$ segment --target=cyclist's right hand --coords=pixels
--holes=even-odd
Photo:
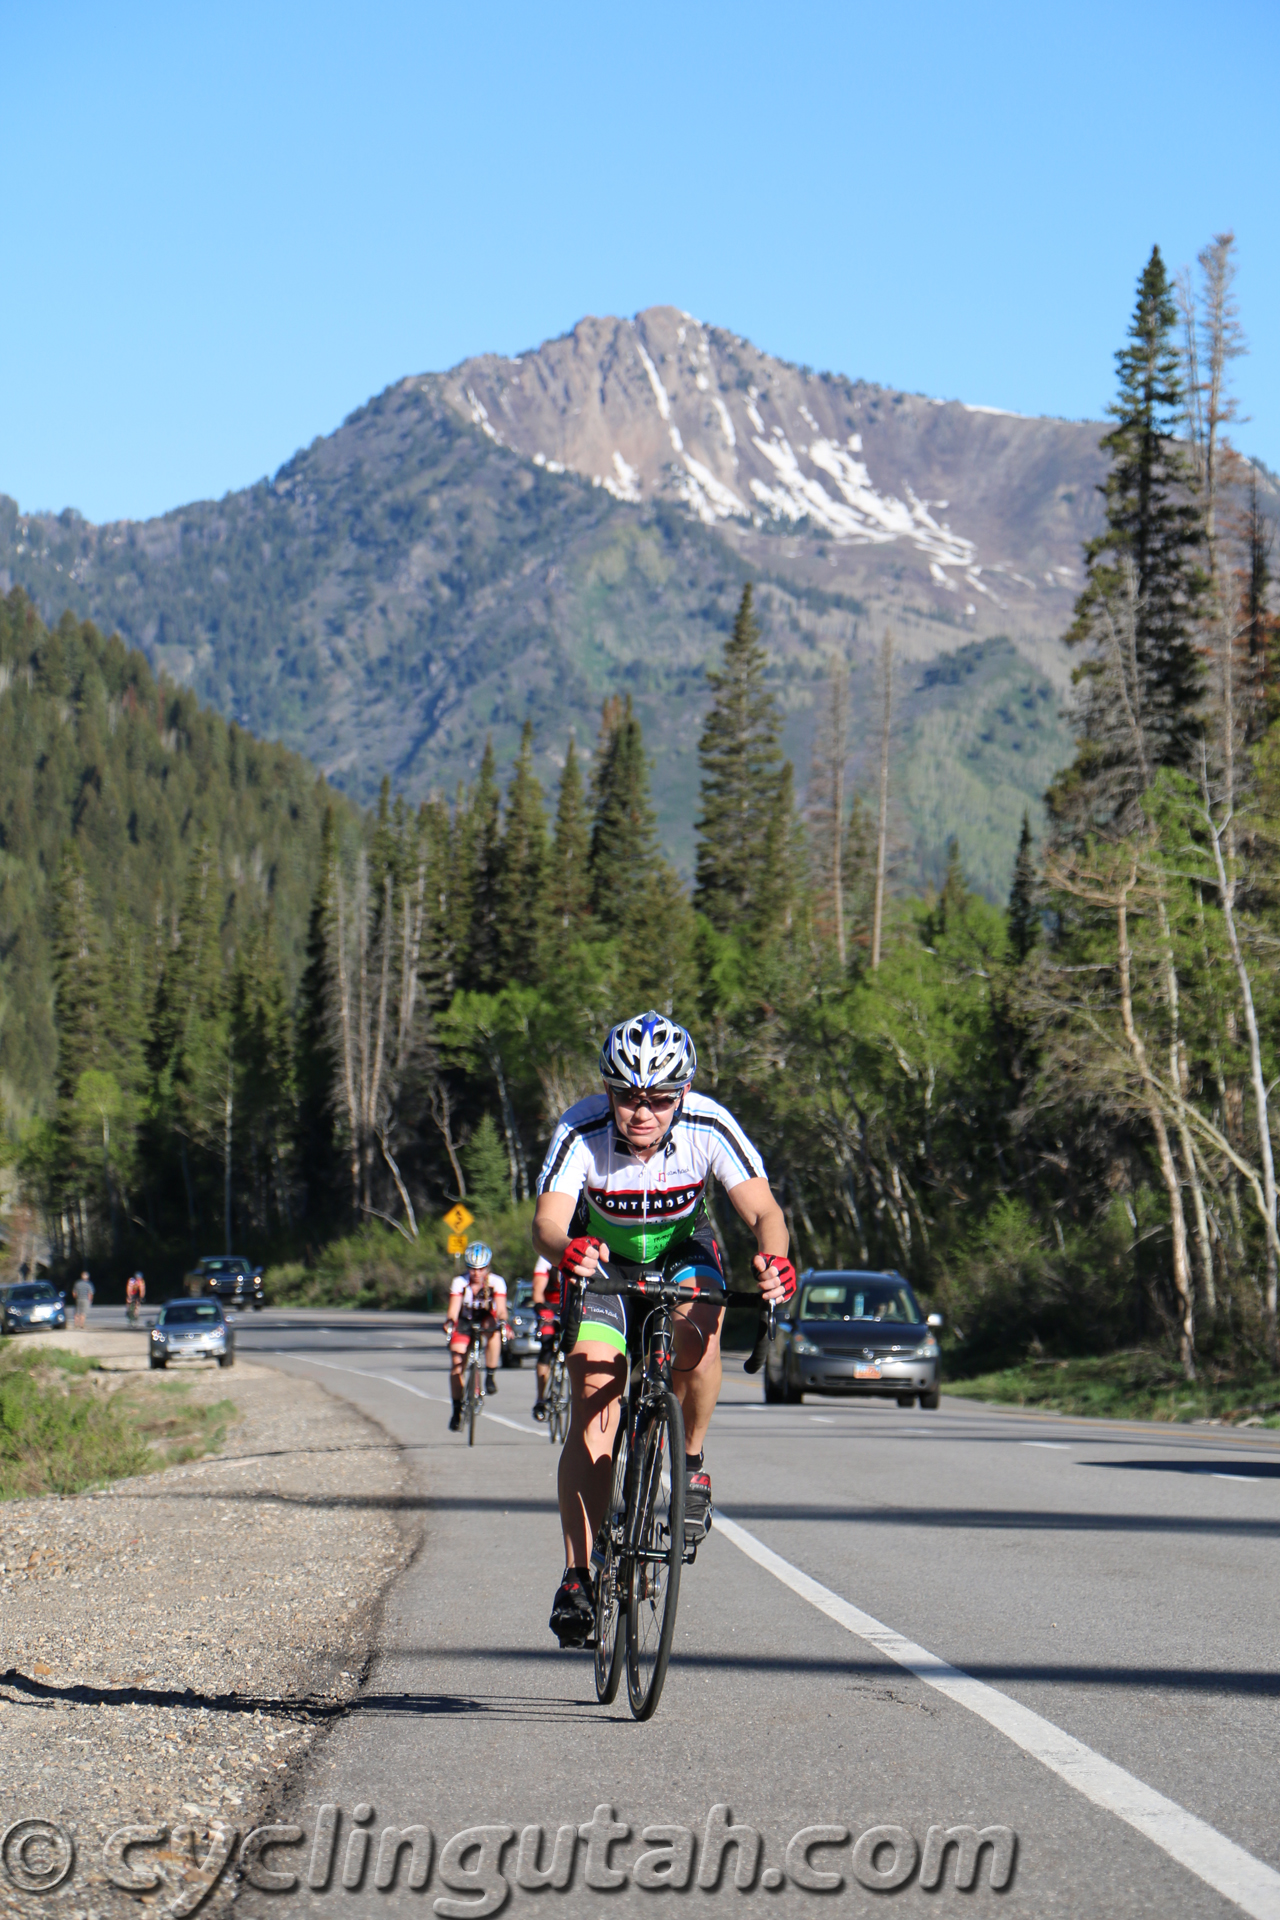
[[[446,1318],[443,1324],[443,1330],[444,1336],[447,1340],[451,1339],[456,1327],[456,1322],[451,1319]]]
[[[594,1236],[579,1236],[568,1241],[560,1262],[560,1270],[563,1276],[586,1281],[594,1277],[598,1270],[607,1266],[610,1251],[604,1242]]]

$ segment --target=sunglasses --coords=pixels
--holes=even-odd
[[[631,1112],[649,1108],[656,1116],[670,1113],[677,1103],[678,1095],[662,1095],[643,1092],[626,1092],[614,1091],[613,1098],[619,1108]]]

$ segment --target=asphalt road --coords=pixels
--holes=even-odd
[[[344,1914],[496,1912],[574,1917],[663,1912],[692,1862],[683,1900],[700,1910],[791,1915],[993,1910],[1009,1916],[1280,1914],[1275,1553],[1280,1532],[1280,1444],[1270,1435],[1023,1416],[947,1399],[936,1413],[827,1401],[769,1409],[732,1359],[708,1447],[718,1522],[682,1585],[675,1655],[658,1713],[648,1726],[595,1703],[590,1655],[560,1653],[546,1623],[561,1569],[553,1447],[532,1420],[533,1370],[504,1370],[473,1450],[449,1432],[446,1357],[437,1318],[263,1313],[239,1321],[240,1349],[316,1378],[369,1413],[407,1448],[426,1521],[425,1546],[390,1594],[380,1651],[358,1709],[324,1738],[296,1811],[306,1843],[267,1857],[304,1875],[321,1804],[341,1810],[329,1889],[242,1893],[241,1912]],[[940,1887],[924,1889],[928,1857],[894,1890],[931,1828],[969,1825],[1017,1835],[1011,1883],[992,1891],[993,1849],[983,1852],[972,1892],[956,1890],[957,1849],[947,1851]],[[528,1825],[545,1829],[544,1867],[558,1828],[589,1825],[598,1807],[611,1808],[577,1844],[569,1886],[527,1890],[516,1884],[518,1837]],[[752,1886],[737,1886],[734,1865],[751,1849],[728,1847],[718,1890],[698,1887],[713,1805],[761,1837]],[[428,1827],[436,1848],[425,1890],[408,1890],[408,1845],[393,1889],[374,1884],[381,1831]],[[877,1826],[901,1830],[880,1849],[858,1838]],[[341,1883],[358,1877],[365,1827],[373,1836],[359,1889]],[[605,1821],[621,1831],[606,1852]]]

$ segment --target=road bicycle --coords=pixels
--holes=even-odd
[[[596,1596],[593,1646],[596,1693],[602,1705],[614,1702],[625,1666],[629,1707],[635,1719],[648,1720],[657,1707],[665,1681],[674,1634],[682,1567],[696,1559],[697,1542],[685,1539],[685,1439],[682,1412],[672,1388],[676,1307],[699,1298],[730,1304],[751,1304],[762,1310],[759,1342],[772,1337],[775,1309],[762,1304],[759,1293],[709,1289],[660,1268],[584,1290],[633,1299],[646,1305],[640,1340],[641,1358],[633,1361],[614,1441],[609,1502],[592,1551]],[[667,1256],[669,1269],[681,1264],[678,1252]]]
[[[555,1446],[567,1437],[570,1414],[570,1387],[566,1357],[557,1342],[545,1395],[547,1422],[550,1442]]]
[[[477,1420],[485,1394],[486,1355],[488,1342],[495,1330],[505,1333],[503,1323],[491,1320],[469,1329],[469,1342],[462,1366],[463,1393],[462,1400],[462,1420],[467,1432],[469,1446],[474,1446]]]

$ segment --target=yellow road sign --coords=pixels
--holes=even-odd
[[[474,1216],[460,1202],[444,1215],[444,1222],[455,1236],[461,1235],[467,1228],[473,1224]],[[459,1247],[457,1251],[463,1250]]]
[[[452,1256],[461,1255],[469,1243],[466,1233],[454,1233],[447,1238],[447,1252]]]

